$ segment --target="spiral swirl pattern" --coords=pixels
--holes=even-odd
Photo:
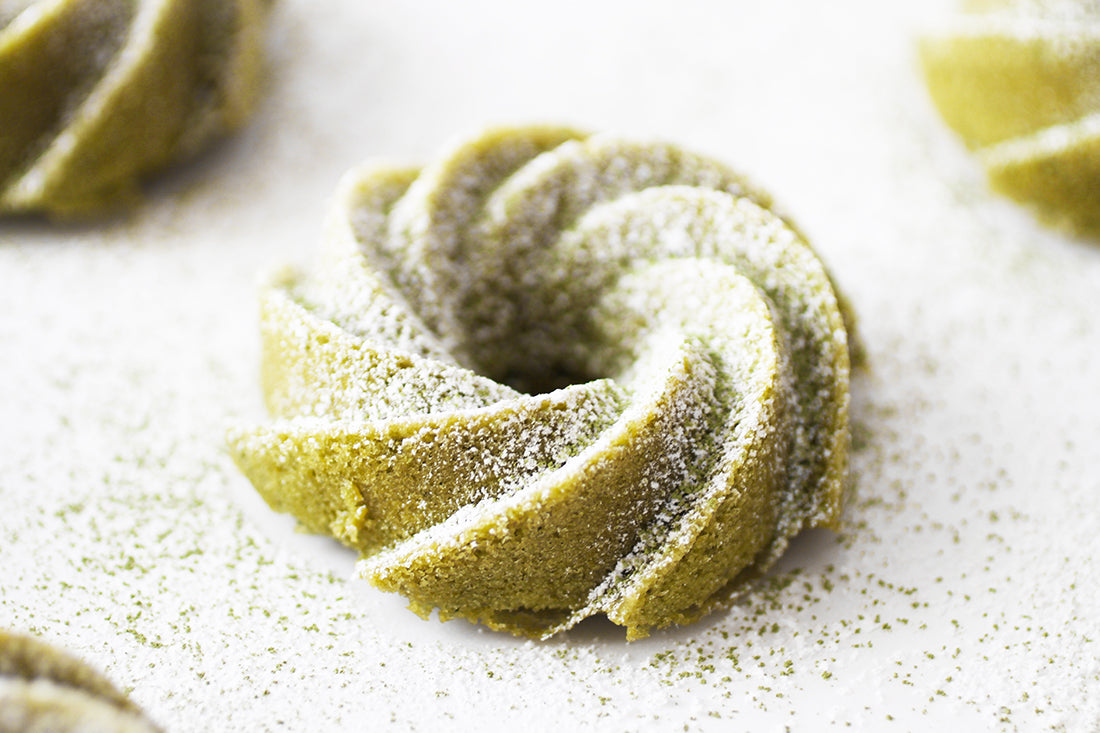
[[[768,197],[716,161],[664,143],[644,143],[553,127],[498,129],[456,144],[424,170],[367,166],[347,175],[332,210],[320,264],[311,274],[280,271],[262,295],[263,385],[274,423],[232,430],[229,441],[236,462],[273,509],[293,513],[308,530],[330,534],[361,552],[360,573],[382,589],[403,593],[419,613],[463,617],[520,634],[547,636],[593,614],[604,614],[636,637],[665,624],[690,622],[728,598],[745,576],[766,568],[802,528],[836,523],[847,469],[849,351],[845,321],[827,271],[796,229],[771,210]]]
[[[1031,206],[1048,222],[1087,234],[1100,234],[1100,5],[1093,0],[970,0],[955,20],[922,39],[921,58],[931,97],[945,120],[979,156],[995,189]]]
[[[145,174],[191,155],[213,137],[239,126],[253,107],[261,61],[261,25],[268,0],[6,0],[0,3],[0,176],[0,212],[43,212],[57,216],[88,214],[136,199],[139,181]]]

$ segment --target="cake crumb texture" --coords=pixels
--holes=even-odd
[[[523,635],[546,637],[602,613],[637,639],[658,627],[693,621],[734,595],[739,577],[762,573],[804,527],[837,526],[847,476],[850,357],[844,313],[829,274],[797,230],[769,209],[771,199],[724,165],[671,144],[589,134],[561,126],[497,127],[455,142],[420,172],[368,165],[345,176],[328,221],[322,263],[313,273],[278,272],[263,296],[263,387],[275,424],[230,432],[230,452],[269,504],[296,517],[309,530],[330,534],[363,553],[359,573],[380,588],[404,594],[418,613],[465,618]]]
[[[1021,206],[991,193],[980,169],[934,111],[915,54],[917,37],[954,2],[887,3],[876,0],[663,3],[614,0],[543,5],[491,0],[396,2],[277,0],[269,20],[269,84],[248,126],[197,166],[157,180],[132,216],[84,227],[5,218],[0,229],[0,627],[45,639],[98,669],[166,731],[527,730],[868,730],[1094,731],[1100,716],[1100,594],[1095,445],[1100,445],[1096,381],[1100,352],[1097,249],[1038,223]],[[549,119],[668,141],[737,166],[792,212],[857,312],[867,369],[852,371],[850,493],[837,530],[806,530],[793,539],[767,575],[728,609],[626,644],[622,628],[596,616],[538,643],[463,622],[424,622],[406,609],[407,601],[353,577],[358,553],[330,538],[297,531],[294,518],[271,510],[225,452],[225,429],[260,418],[257,273],[280,261],[313,268],[334,189],[351,162],[388,159],[397,188],[456,133],[510,120]],[[442,347],[401,328],[410,352],[437,359]],[[368,324],[343,313],[340,328],[367,331]],[[488,394],[472,379],[463,392]],[[394,405],[416,393],[395,390]]]

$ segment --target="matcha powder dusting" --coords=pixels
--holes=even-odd
[[[986,186],[982,169],[939,119],[915,62],[915,38],[945,2],[583,3],[565,0],[549,14],[486,0],[408,4],[278,0],[269,15],[271,83],[242,133],[153,187],[134,216],[80,227],[9,218],[0,229],[0,628],[46,640],[99,672],[156,726],[171,733],[211,731],[474,728],[665,730],[1096,730],[1100,714],[1100,533],[1096,533],[1100,431],[1094,374],[1100,359],[1100,250],[1045,226]],[[544,641],[530,641],[463,622],[425,623],[398,597],[354,578],[358,554],[333,539],[297,532],[292,518],[270,510],[224,448],[225,430],[262,416],[256,273],[275,261],[311,264],[332,191],[351,164],[383,155],[424,162],[457,130],[548,116],[652,139],[668,139],[746,170],[791,211],[858,315],[867,369],[852,372],[850,486],[836,529],[812,528],[792,538],[780,558],[730,607],[627,643],[623,629],[596,615]],[[703,414],[723,385],[690,338],[680,350],[678,396]],[[594,326],[627,328],[643,283],[663,279],[638,262]],[[515,457],[532,472],[571,456],[578,429],[568,425],[534,453]],[[387,333],[424,358],[455,348],[398,324]],[[601,415],[624,396],[606,384],[604,390],[561,397]],[[482,381],[470,380],[447,401],[494,398]],[[644,389],[661,361],[640,362],[629,385]],[[598,358],[624,368],[636,354],[606,351]],[[394,381],[393,404],[416,394]],[[301,291],[319,309],[338,302]],[[451,305],[440,302],[432,316],[446,323]],[[338,527],[360,530],[350,514]]]

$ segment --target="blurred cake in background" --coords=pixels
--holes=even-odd
[[[155,733],[159,731],[128,698],[99,673],[77,658],[57,650],[39,639],[0,630],[0,733]]]
[[[255,104],[262,57],[262,27],[269,0],[0,0],[0,187],[0,213],[35,212],[56,216],[83,216],[137,200],[140,181],[150,172],[193,155],[212,139],[241,125]]]
[[[979,156],[995,189],[1035,208],[1046,222],[1095,236],[1100,230],[1100,3],[1094,1],[1038,0],[969,0],[952,19],[921,40],[920,55],[929,91],[943,118]]]

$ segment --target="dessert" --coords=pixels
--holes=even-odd
[[[555,126],[495,129],[456,144],[423,170],[369,165],[346,176],[331,211],[319,265],[310,273],[280,270],[262,290],[262,383],[272,422],[232,429],[228,443],[238,465],[273,509],[293,514],[307,530],[331,535],[362,553],[358,572],[378,587],[406,595],[414,611],[469,619],[518,634],[545,637],[598,613],[625,627],[631,639],[668,624],[690,622],[731,597],[744,579],[767,568],[801,529],[838,523],[848,463],[849,331],[830,276],[797,229],[773,210],[770,198],[721,163],[666,143],[635,141]]]
[[[979,156],[995,189],[1034,206],[1045,219],[1073,230],[1094,234],[1100,231],[1100,7],[1095,2],[1059,0],[988,0],[969,2],[951,23],[923,39],[919,50],[929,91],[943,118]]]
[[[0,212],[42,212],[56,216],[83,215],[116,206],[137,197],[139,181],[148,173],[194,154],[209,140],[242,124],[255,102],[261,55],[261,24],[267,0],[7,0],[0,2],[0,144]]]
[[[158,729],[143,716],[140,710],[107,680],[78,659],[58,651],[40,640],[0,630],[0,731],[15,733],[155,733]]]

